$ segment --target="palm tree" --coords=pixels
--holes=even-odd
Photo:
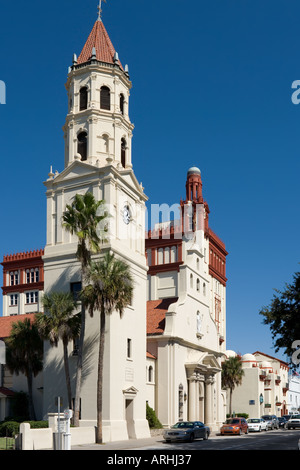
[[[36,324],[30,321],[27,317],[24,321],[20,320],[12,324],[12,327],[10,335],[6,340],[6,363],[11,373],[17,374],[22,373],[26,376],[28,387],[28,396],[29,414],[31,421],[36,419],[33,401],[32,389],[33,379],[43,368],[43,342],[39,334]]]
[[[49,340],[51,345],[57,347],[60,339],[62,339],[64,355],[64,365],[68,397],[69,407],[72,410],[72,396],[68,356],[68,347],[69,341],[79,337],[80,330],[81,316],[80,314],[73,314],[77,304],[71,293],[59,292],[52,292],[48,294],[45,294],[42,300],[46,314],[41,313],[36,315],[36,322],[39,332],[43,338]]]
[[[96,443],[102,443],[102,413],[103,367],[105,339],[105,325],[106,315],[111,313],[115,310],[119,312],[122,317],[124,310],[131,302],[133,290],[133,282],[128,265],[124,262],[115,258],[114,254],[107,252],[99,262],[92,263],[87,275],[87,285],[83,290],[83,294],[86,304],[89,308],[90,315],[93,316],[94,309],[100,311],[100,328],[97,387],[97,420]]]
[[[100,252],[100,245],[104,238],[103,234],[104,230],[100,231],[98,236],[98,226],[107,216],[105,210],[102,215],[97,215],[98,211],[104,204],[104,200],[96,201],[92,193],[86,192],[84,195],[76,194],[71,204],[66,206],[62,222],[64,228],[70,233],[78,237],[78,243],[76,255],[81,265],[81,277],[82,287],[86,274],[87,268],[91,261],[91,254]],[[79,426],[79,417],[80,399],[82,372],[83,356],[83,348],[85,329],[85,308],[84,301],[82,301],[81,312],[81,325],[78,349],[77,372],[75,390],[75,401],[73,423],[75,426]]]
[[[229,388],[230,392],[229,414],[232,416],[232,394],[235,386],[241,385],[242,381],[242,377],[244,376],[244,371],[242,368],[242,364],[240,356],[233,356],[228,358],[225,362],[222,363],[222,388]]]

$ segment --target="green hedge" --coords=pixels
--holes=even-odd
[[[163,427],[156,415],[154,410],[146,403],[146,417],[148,421],[150,429],[159,429]]]
[[[17,434],[19,433],[20,422],[14,421],[5,421],[1,423],[0,424],[0,437],[13,437]],[[43,428],[47,428],[48,426],[48,421],[23,421],[29,423],[31,428],[34,429]]]

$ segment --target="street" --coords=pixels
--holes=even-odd
[[[252,432],[247,435],[237,436],[222,436],[218,433],[212,433],[208,440],[199,439],[191,443],[185,442],[166,443],[161,436],[153,437],[148,439],[132,440],[115,443],[109,443],[102,445],[95,444],[82,446],[72,446],[72,450],[97,450],[108,451],[110,455],[114,454],[118,455],[118,451],[132,451],[133,453],[137,451],[149,451],[152,453],[162,454],[172,452],[186,454],[190,451],[205,450],[269,450],[298,450],[298,441],[300,438],[300,430],[289,430],[282,429],[265,432],[257,433]]]
[[[218,434],[212,436],[206,441],[200,439],[190,443],[165,443],[162,438],[157,439],[155,446],[151,446],[140,448],[140,450],[184,450],[186,453],[189,450],[298,450],[298,441],[300,438],[300,430],[280,430],[282,429],[258,433],[252,432],[247,435],[243,434],[242,436],[222,436]]]

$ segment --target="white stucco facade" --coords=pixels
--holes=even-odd
[[[279,417],[287,413],[288,398],[287,393],[289,386],[288,369],[288,364],[276,358],[267,355],[261,352],[256,352],[252,354],[246,353],[241,357],[242,367],[244,372],[241,385],[234,387],[232,398],[232,411],[236,413],[247,413],[250,418],[255,418],[273,414]]]

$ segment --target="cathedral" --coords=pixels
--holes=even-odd
[[[76,194],[92,193],[96,200],[104,200],[109,213],[108,234],[99,257],[109,250],[129,265],[134,282],[134,296],[121,319],[117,311],[106,317],[103,403],[103,442],[150,436],[146,414],[146,403],[153,408],[163,426],[169,426],[180,420],[200,420],[216,431],[226,417],[226,394],[221,388],[221,362],[226,349],[226,250],[224,242],[209,227],[209,207],[203,196],[202,175],[198,167],[187,168],[184,199],[178,203],[180,218],[157,224],[146,232],[146,207],[148,199],[134,173],[131,146],[133,127],[129,115],[129,103],[131,84],[127,65],[123,66],[104,25],[99,7],[99,15],[79,55],[74,55],[67,79],[68,111],[63,129],[65,146],[64,168],[61,173],[50,172],[45,182],[47,221],[46,246],[41,250],[5,256],[3,260],[3,316],[0,320],[0,339],[5,338],[16,315],[30,317],[42,309],[41,298],[44,292],[58,291],[75,292],[80,289],[81,277],[80,265],[76,257],[77,238],[64,230],[61,223],[63,213]],[[87,315],[84,348],[84,359],[80,406],[80,426],[96,425],[96,389],[99,334],[99,315],[95,314],[92,318]],[[55,412],[55,396],[62,396],[67,404],[62,345],[55,348],[44,342],[44,369],[39,379],[38,393],[35,397],[40,417],[46,419],[48,414]],[[6,370],[0,383],[0,403],[8,400],[11,392],[19,390],[18,378],[9,376]],[[69,359],[71,374],[75,378],[77,361],[75,345],[69,343]]]

